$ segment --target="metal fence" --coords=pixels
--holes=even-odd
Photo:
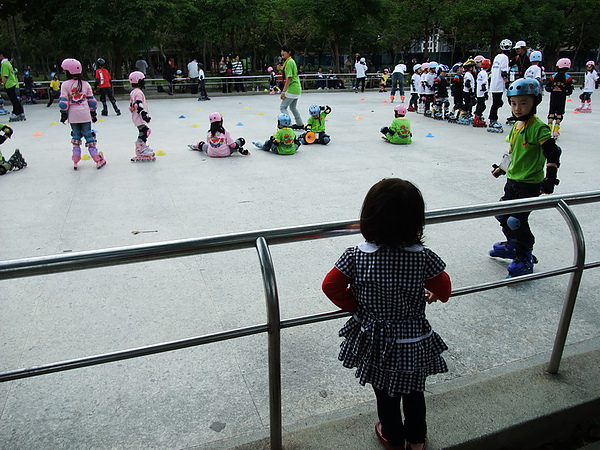
[[[203,254],[256,247],[261,268],[267,309],[266,323],[200,336],[59,362],[0,373],[0,383],[160,353],[262,333],[268,333],[270,449],[282,449],[281,374],[280,336],[282,329],[336,319],[350,315],[342,311],[337,311],[281,320],[279,309],[279,299],[273,263],[268,245],[274,245],[341,236],[359,233],[358,222],[354,220],[285,228],[273,229],[202,238],[180,240],[65,254],[5,261],[0,262],[0,280],[34,276]],[[547,372],[554,374],[558,372],[583,272],[587,269],[600,267],[600,261],[585,262],[585,240],[580,224],[570,205],[600,202],[600,191],[587,192],[435,210],[426,213],[426,224],[436,224],[474,219],[502,214],[557,208],[568,225],[573,242],[574,256],[572,265],[520,277],[482,283],[453,290],[452,296],[456,297],[519,283],[566,274],[571,274]]]

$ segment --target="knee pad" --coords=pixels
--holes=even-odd
[[[517,218],[513,216],[510,216],[507,220],[507,225],[510,229],[514,231],[520,228],[521,224],[520,220]]]
[[[327,145],[330,141],[330,136],[326,134],[322,134],[320,139],[320,143],[324,145]]]
[[[242,137],[240,137],[235,141],[237,145],[238,144],[239,147],[243,147],[246,142],[244,138]]]
[[[80,139],[72,139],[71,142],[74,146],[80,146],[82,142]]]

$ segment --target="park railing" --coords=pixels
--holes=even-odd
[[[266,323],[146,346],[52,363],[0,373],[0,383],[155,354],[263,333],[268,334],[269,404],[271,449],[278,450],[282,448],[281,381],[281,360],[280,337],[282,329],[300,326],[349,316],[341,310],[282,320],[280,316],[278,290],[269,245],[275,245],[341,236],[359,233],[358,221],[352,220],[286,228],[273,229],[194,239],[188,239],[14,260],[0,261],[0,280],[28,277],[180,257],[255,247],[257,251],[263,280],[267,310]],[[574,255],[572,265],[518,277],[488,282],[454,289],[451,296],[456,297],[519,283],[566,274],[571,274],[550,360],[546,370],[553,375],[558,372],[583,272],[587,269],[600,267],[600,261],[585,262],[586,247],[582,228],[570,206],[600,201],[600,191],[587,192],[492,203],[430,211],[426,212],[426,224],[436,224],[468,220],[504,214],[547,209],[557,209],[566,221],[573,241]]]
[[[263,92],[269,89],[269,75],[244,75],[224,77],[212,76],[205,78],[206,87],[208,94],[223,93],[223,82],[228,85],[228,90],[232,93],[236,93],[235,84],[243,85],[246,92]],[[299,74],[302,90],[331,89],[351,89],[356,78],[355,73],[324,73],[324,79],[319,79],[316,73]],[[176,79],[171,83],[161,78],[154,78],[148,77],[146,81],[146,93],[166,93],[170,91],[175,94],[191,93],[193,83],[188,79],[184,78]],[[127,94],[132,90],[128,79],[111,79],[115,95],[122,95]],[[34,87],[35,93],[34,97],[40,99],[48,99],[49,81],[36,81]],[[379,89],[381,72],[367,73],[366,89]],[[573,78],[574,86],[582,85],[586,74],[582,72],[569,73]],[[405,90],[409,90],[411,74],[407,73],[403,79]],[[21,93],[25,95],[24,83],[20,82]],[[391,75],[387,83],[387,88],[391,90]],[[334,79],[326,79],[330,74]]]

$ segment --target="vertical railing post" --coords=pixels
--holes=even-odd
[[[268,338],[269,395],[270,435],[270,450],[282,450],[282,444],[281,382],[280,314],[278,292],[272,260],[268,246],[264,237],[259,237],[256,241],[256,246],[260,261],[266,300],[267,314]]]
[[[553,374],[557,374],[564,349],[571,320],[579,288],[585,265],[585,242],[583,232],[579,222],[572,211],[564,200],[560,200],[556,206],[565,219],[570,229],[574,245],[574,263],[576,270],[570,276],[569,284],[564,305],[556,335],[553,349],[550,361],[546,372]]]

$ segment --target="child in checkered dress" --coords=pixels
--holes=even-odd
[[[419,190],[410,182],[396,178],[384,179],[373,186],[366,195],[361,212],[360,229],[366,241],[345,251],[323,281],[322,290],[334,304],[353,315],[338,333],[344,338],[338,358],[343,362],[344,367],[357,369],[355,374],[361,385],[371,384],[376,394],[379,421],[375,427],[376,434],[386,449],[405,449],[418,450],[426,449],[425,382],[427,376],[448,371],[446,363],[440,354],[448,348],[439,335],[433,331],[425,316],[425,305],[439,300],[446,302],[451,294],[451,283],[441,258],[422,244],[425,215],[424,201]],[[404,420],[400,408],[401,401]]]

